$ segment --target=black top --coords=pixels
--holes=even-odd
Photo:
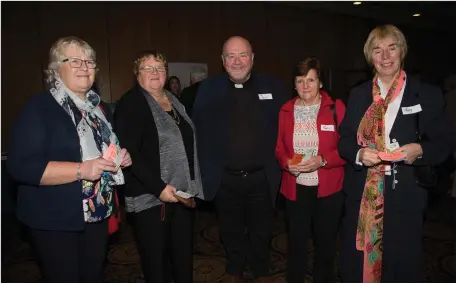
[[[260,167],[263,165],[262,157],[264,156],[263,138],[264,134],[264,130],[261,122],[261,116],[260,101],[257,94],[252,87],[252,79],[250,78],[246,83],[238,85],[229,81],[228,92],[227,110],[228,116],[228,138],[225,152],[226,156],[225,166],[227,170],[248,170]]]
[[[227,106],[230,98],[229,76],[226,73],[204,80],[199,87],[193,109],[193,122],[196,128],[198,152],[205,200],[213,200],[221,184],[224,170],[227,163],[225,150],[230,136],[229,129],[230,110]],[[281,107],[290,97],[283,84],[279,81],[270,77],[252,73],[252,87],[260,106],[260,112],[261,128],[264,132],[264,139],[260,140],[260,145],[264,146],[265,150],[263,166],[268,178],[272,204],[274,205],[281,178],[281,172],[275,154],[278,131],[278,114]],[[259,99],[258,94],[270,94],[272,99]],[[241,108],[242,112],[237,112],[236,115],[243,115],[246,111],[252,109]],[[243,124],[247,119],[241,120]]]
[[[188,115],[191,117],[192,115],[193,105],[196,98],[198,88],[201,82],[196,82],[190,86],[183,89],[179,97],[178,97],[180,101],[184,106]]]
[[[174,116],[173,111],[166,111],[173,119],[179,121],[179,124],[177,124],[181,133],[187,157],[190,173],[191,180],[194,180],[194,157],[193,136],[193,130],[190,125],[177,111],[175,112],[178,116],[179,118],[178,119],[174,119]]]

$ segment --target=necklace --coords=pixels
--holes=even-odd
[[[177,112],[173,106],[172,103],[168,97],[165,92],[163,92],[161,97],[158,97],[151,94],[154,98],[160,105],[163,109],[167,108],[164,102],[168,103],[170,106],[171,110],[166,112],[171,112],[170,115],[171,117],[178,126],[180,123],[180,118]]]
[[[170,102],[172,115],[171,116],[177,125],[181,124],[180,123],[180,118],[177,112],[171,103]]]

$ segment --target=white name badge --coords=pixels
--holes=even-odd
[[[394,143],[389,143],[391,144],[387,145],[388,152],[392,152],[393,151],[400,147],[398,142],[392,142]]]
[[[333,125],[323,125],[322,123],[321,128],[321,130],[324,131],[330,131],[334,132],[335,130],[335,126]]]
[[[272,94],[270,93],[264,93],[262,94],[258,94],[260,100],[266,100],[273,99]]]
[[[405,115],[414,114],[422,111],[421,105],[419,104],[416,105],[408,107],[402,107],[402,111],[403,115]]]

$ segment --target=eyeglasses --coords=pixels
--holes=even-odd
[[[166,68],[164,67],[158,66],[160,67],[148,66],[143,66],[145,67],[141,67],[140,70],[146,72],[152,72],[156,71],[157,72],[162,73],[166,72]]]
[[[88,69],[95,69],[97,65],[96,61],[92,60],[84,60],[77,58],[67,58],[61,61],[64,62],[69,62],[69,65],[74,68],[80,68],[82,65],[84,62]]]
[[[249,58],[250,54],[246,52],[242,52],[244,53],[235,54],[233,53],[223,54],[223,58],[224,56],[225,60],[228,60],[232,61],[238,58],[242,60],[244,60],[248,58]]]

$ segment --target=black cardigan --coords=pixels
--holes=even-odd
[[[40,186],[40,180],[49,161],[80,162],[80,149],[79,138],[74,124],[71,118],[52,96],[48,91],[35,96],[25,105],[14,125],[8,156],[7,165],[9,172],[18,183],[17,215],[20,220],[33,229],[52,230],[75,231],[84,229],[84,221],[82,205],[82,183],[78,181],[62,185],[48,186]]]
[[[116,105],[114,115],[114,121],[115,131],[119,139],[121,145],[129,151],[132,159],[132,166],[124,170],[124,174],[126,179],[125,192],[125,197],[133,197],[145,194],[152,194],[158,198],[167,184],[161,178],[158,134],[155,122],[151,111],[147,101],[142,92],[140,86],[136,84],[133,88],[123,95]],[[180,117],[182,122],[184,122],[182,117]]]

